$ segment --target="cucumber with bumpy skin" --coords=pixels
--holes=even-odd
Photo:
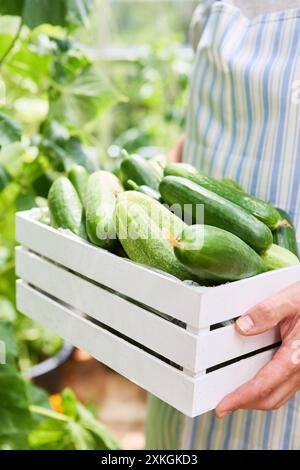
[[[171,164],[167,165],[164,171],[164,176],[176,176],[185,178],[218,195],[239,206],[254,216],[266,225],[272,230],[280,226],[282,223],[280,215],[276,209],[269,203],[261,200],[238,189],[231,186],[231,187],[197,170],[190,165],[178,163],[180,164]]]
[[[139,187],[144,185],[150,187],[155,190],[158,190],[159,183],[162,178],[162,169],[158,169],[147,160],[139,155],[124,156],[126,157],[122,161],[120,167],[120,173],[123,184],[127,187],[128,180],[134,181]]]
[[[83,166],[79,165],[74,165],[69,169],[68,173],[68,177],[72,183],[77,192],[82,203],[84,206],[89,175],[87,171]]]
[[[297,256],[287,249],[274,244],[265,252],[261,256],[268,270],[274,270],[283,268],[296,265],[300,263],[300,262]]]
[[[233,281],[251,277],[266,271],[267,270],[261,258],[256,252],[240,239],[231,233],[213,226],[195,225],[185,229],[179,239],[171,241],[174,247],[174,252],[178,260],[194,275],[206,273],[208,279],[213,279],[217,281]]]
[[[160,201],[161,197],[159,192],[155,190],[148,186],[142,185],[143,186],[138,186],[134,181],[130,180],[128,180],[127,184],[130,188],[132,190],[140,192],[158,201]]]
[[[151,165],[153,166],[162,179],[165,166],[167,165],[167,159],[165,155],[158,155],[155,157],[153,157],[148,160],[150,164]]]
[[[104,171],[97,171],[89,177],[87,188],[85,201],[86,219],[86,223],[87,233],[90,241],[100,247],[106,249],[111,249],[115,247],[117,242],[115,228],[115,210],[116,198],[119,193],[123,191],[123,188],[118,178],[111,173]]]
[[[287,221],[288,224],[277,229],[273,233],[273,239],[275,244],[280,246],[289,250],[293,253],[299,258],[298,244],[297,243],[296,231],[292,221],[290,217],[283,209],[277,208],[277,209],[280,214],[282,219]]]
[[[51,225],[56,228],[68,229],[77,235],[86,238],[86,235],[84,223],[84,213],[82,204],[76,191],[69,179],[65,177],[59,177],[51,186],[48,197],[48,201]]]
[[[197,279],[191,275],[177,259],[167,236],[178,237],[186,226],[183,221],[174,215],[160,203],[141,193],[134,191],[130,191],[120,194],[117,199],[116,212],[116,217],[117,235],[126,253],[131,260],[166,272],[182,280],[200,280],[201,276]]]
[[[205,224],[221,228],[234,234],[240,238],[258,252],[262,252],[269,248],[273,241],[272,233],[268,227],[249,213],[239,206],[209,190],[184,178],[173,176],[168,176],[163,179],[160,185],[159,189],[163,199],[170,206],[179,205],[184,212],[184,217],[189,216],[195,223],[200,222],[196,219],[198,207],[204,206],[204,220]]]
[[[242,192],[244,192],[244,191],[240,184],[233,180],[228,178],[224,178],[219,181],[226,186]]]

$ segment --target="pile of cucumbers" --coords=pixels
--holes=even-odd
[[[51,187],[48,198],[51,226],[70,230],[76,235],[100,247],[125,256],[136,262],[164,271],[182,280],[193,280],[202,285],[215,285],[225,282],[243,279],[268,271],[299,264],[296,236],[292,221],[285,212],[247,193],[234,181],[228,179],[218,180],[196,170],[192,165],[168,163],[164,157],[146,159],[138,155],[129,155],[125,152],[117,175],[104,171],[98,171],[90,176],[82,166],[74,165],[66,175],[58,178]],[[198,206],[204,207],[204,223],[195,225]],[[176,215],[175,206],[184,209],[184,217]]]

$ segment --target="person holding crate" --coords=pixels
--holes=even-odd
[[[222,1],[202,0],[192,21],[192,37],[196,52],[189,104],[186,135],[171,152],[171,160],[185,161],[214,176],[234,179],[248,191],[286,210],[300,229],[300,0],[226,0]],[[300,449],[300,285],[296,284],[247,312],[236,323],[237,333],[248,336],[262,333],[279,324],[283,343],[272,360],[250,381],[228,396],[220,403],[216,410],[191,420],[154,397],[150,397],[147,427],[147,449]]]

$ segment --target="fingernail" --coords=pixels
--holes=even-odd
[[[248,332],[253,328],[254,324],[254,323],[251,317],[247,315],[240,317],[237,321],[237,325],[239,329],[243,332]]]
[[[222,419],[223,418],[224,418],[230,414],[232,412],[230,411],[226,411],[222,412],[218,414],[218,418]]]

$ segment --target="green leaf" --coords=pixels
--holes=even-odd
[[[23,11],[24,1],[27,1],[25,0],[0,0],[0,14],[2,15],[21,16]]]
[[[71,389],[67,388],[63,391],[62,396],[62,409],[64,410],[64,414],[74,419],[77,417],[77,400],[75,395]]]
[[[24,211],[29,210],[35,207],[36,207],[36,197],[34,194],[28,193],[20,193],[17,198],[16,201],[16,210],[19,211]]]
[[[54,95],[50,107],[50,116],[54,119],[58,120],[73,128],[81,128],[97,118],[102,113],[115,104],[124,98],[116,91],[112,85],[99,71],[92,67],[88,67],[74,78],[69,80],[67,84],[60,86],[58,91]]]
[[[4,296],[0,296],[0,321],[7,321],[11,323],[14,323],[17,317],[16,311],[11,301],[5,297]],[[1,330],[1,325],[0,327],[0,332]]]
[[[0,162],[8,173],[13,177],[15,177],[21,171],[22,167],[22,156],[24,152],[24,148],[21,143],[12,143],[3,147],[0,151]]]
[[[4,106],[6,103],[6,86],[5,82],[0,75],[0,107]],[[1,42],[1,36],[0,38],[0,44]],[[2,52],[1,57],[3,54]]]
[[[47,199],[49,191],[55,179],[55,175],[50,172],[46,171],[37,178],[35,180],[32,184],[32,187],[37,196],[43,197],[43,198]]]
[[[13,36],[9,34],[0,34],[0,57],[2,57],[6,52],[10,46],[13,40]]]
[[[42,24],[46,23],[54,25],[59,25],[64,26],[67,12],[66,6],[66,2],[63,0],[25,0],[23,9],[22,14],[24,24],[25,24],[31,28],[34,28]]]
[[[49,395],[45,390],[38,387],[28,380],[26,383],[27,395],[29,399],[30,403],[30,407],[34,406],[37,407],[41,407],[45,410],[50,410]],[[34,426],[38,425],[41,421],[45,419],[44,417],[35,413],[31,413],[32,415],[32,419]]]
[[[82,24],[86,25],[88,20],[88,15],[92,4],[92,0],[9,0],[0,0],[0,14],[5,15],[18,16],[22,17],[23,23],[31,28],[35,28],[41,24],[47,24],[65,26],[69,24],[77,26]]]
[[[88,450],[121,449],[118,443],[104,427],[93,418],[88,418],[93,420],[92,422],[87,420],[87,425],[79,420],[73,420],[71,419],[67,421],[53,418],[49,418],[39,423],[31,433],[29,437],[30,448],[34,450]],[[82,405],[76,405],[85,410],[87,415],[91,416],[90,412],[85,409]]]
[[[4,190],[8,185],[11,181],[11,177],[4,167],[0,163],[0,192]]]
[[[49,399],[49,395],[45,390],[38,387],[31,382],[29,381],[27,382],[26,383],[27,391],[30,401],[30,405],[39,406],[48,409],[50,409]]]
[[[66,170],[75,163],[79,164],[85,167],[89,173],[99,170],[99,164],[86,148],[82,144],[78,137],[70,135],[68,130],[56,121],[48,121],[43,127],[44,138],[41,144],[41,150],[49,159],[57,170],[62,171]]]
[[[18,355],[18,352],[16,343],[10,323],[1,319],[0,324],[0,341],[5,344],[6,353],[7,359],[7,363],[8,363],[12,364],[15,368],[16,370],[16,365],[15,361]],[[2,372],[2,374],[5,369],[5,366],[3,366],[2,369],[0,367],[0,372]],[[1,429],[0,427],[0,431],[1,433]]]
[[[100,450],[117,450],[122,448],[119,442],[105,426],[95,418],[91,412],[85,407],[79,403],[77,408],[78,412],[78,421],[84,428],[88,430],[93,434],[95,441],[95,449]]]
[[[73,392],[69,389],[65,389],[62,394],[62,407],[64,414],[46,410],[36,407],[31,408],[33,412],[47,418],[38,425],[30,435],[29,440],[31,449],[52,450],[87,450],[120,449],[119,443],[103,425],[97,421],[93,415],[88,409],[78,402]]]
[[[17,349],[11,326],[8,322],[0,321],[0,340],[5,344],[6,350],[6,364],[0,366],[0,449],[28,449],[27,436],[32,426],[31,415],[29,411],[29,403],[27,393],[26,382],[22,377],[16,365]]]
[[[21,127],[18,122],[13,119],[7,115],[1,112],[0,113],[0,146],[2,146],[10,144],[21,140]]]
[[[88,150],[87,148],[83,146],[80,140],[76,136],[71,136],[69,140],[65,143],[64,148],[66,154],[65,163],[64,165],[66,170],[75,163],[81,165],[85,167],[89,173],[93,173],[99,169],[99,163],[94,157]]]
[[[19,373],[13,372],[6,372],[5,369],[8,366],[0,366],[0,420],[1,424],[0,435],[3,434],[6,436],[17,434],[17,435],[24,434],[24,443],[25,445],[27,431],[32,427],[31,415],[29,411],[29,406],[25,382]]]
[[[29,436],[29,445],[32,450],[74,450],[74,446],[70,440],[65,428],[65,423],[57,420],[51,419],[47,419],[42,421],[38,426],[36,426]]]
[[[50,418],[43,421],[33,430],[29,437],[30,448],[34,450],[96,450],[94,446],[94,441],[91,434],[74,421],[66,422]]]
[[[38,84],[48,81],[49,68],[51,61],[51,56],[49,55],[39,53],[38,48],[30,47],[28,43],[20,44],[20,45],[14,54],[10,57],[8,64],[9,69],[22,77],[28,78],[34,82]]]

